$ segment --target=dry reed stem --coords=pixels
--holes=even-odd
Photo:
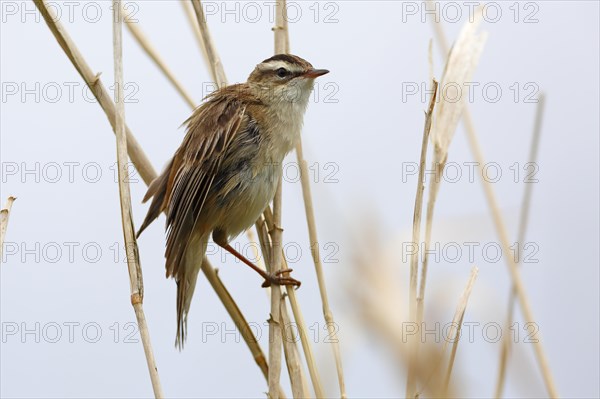
[[[268,378],[269,392],[269,397],[273,399],[278,397],[278,388],[280,380],[281,366],[282,342],[282,330],[280,305],[281,295],[281,286],[274,284],[271,288],[271,311],[269,320],[269,363],[270,365]],[[280,178],[273,202],[273,208],[274,228],[270,230],[272,246],[272,259],[270,272],[274,274],[281,270],[282,258],[282,239],[281,216],[282,188],[282,181]]]
[[[444,395],[441,397],[447,397],[448,388],[448,384],[453,366],[453,364],[460,335],[459,335],[462,322],[468,301],[471,292],[478,273],[478,269],[475,265],[471,270],[470,276],[465,288],[462,293],[456,308],[447,338],[446,339],[439,355],[439,362],[433,367],[425,385],[417,395],[421,395],[422,391],[426,388],[429,380],[436,374],[440,367],[445,356],[448,344],[451,340],[453,343],[453,353],[450,357],[444,380]]]
[[[3,259],[2,254],[3,254],[4,242],[10,214],[13,202],[17,199],[13,196],[8,196],[6,204],[4,208],[0,210],[0,260]]]
[[[195,108],[196,104],[192,96],[186,91],[181,83],[177,79],[166,63],[161,57],[138,26],[138,24],[130,20],[128,14],[125,18],[125,24],[138,43],[154,62],[178,92],[190,106],[190,107]],[[125,8],[121,12],[126,13]]]
[[[301,362],[296,344],[296,338],[292,333],[291,329],[292,325],[287,309],[285,298],[285,295],[282,295],[280,301],[280,310],[282,326],[283,343],[283,347],[286,360],[286,363],[291,385],[293,398],[306,398],[307,396],[306,392],[308,392],[305,377],[304,379]]]
[[[435,203],[440,185],[440,180],[437,179],[443,172],[446,162],[444,161],[438,162],[434,159],[432,162],[432,170],[435,170],[435,178],[429,181],[428,199],[426,215],[425,233],[424,250],[421,271],[421,277],[419,283],[419,290],[418,301],[417,318],[419,323],[423,320],[424,314],[424,300],[427,277],[429,254],[429,248],[431,240],[431,236]]]
[[[292,345],[296,348],[295,341],[286,342],[285,327],[290,325],[287,313],[287,309],[283,304],[283,294],[282,301],[281,314],[284,321],[284,336],[284,352],[286,356],[288,370],[292,387],[294,398],[297,398],[296,393],[299,393],[299,389],[293,387],[302,386],[303,393],[301,397],[309,397],[308,392],[309,392],[308,385],[300,367],[300,362],[297,365],[289,364],[300,359],[293,360],[288,358],[288,354]],[[267,271],[271,273],[272,256],[271,258],[272,245],[270,241],[269,231],[274,228],[273,221],[273,217],[269,207],[265,212],[266,217],[260,216],[255,225],[258,233],[258,237],[262,251],[266,258]],[[302,341],[306,340],[307,335],[304,320],[295,299],[290,302],[300,337]],[[314,363],[314,358],[310,349],[310,345],[303,342],[303,348],[308,348],[308,355],[305,350],[305,355],[311,373],[311,377],[313,377],[312,371],[317,369]],[[288,268],[285,258],[284,253],[282,248],[282,259],[284,263],[282,267],[284,270]],[[295,295],[294,289],[286,291],[289,294]],[[297,353],[297,349],[294,349],[295,353]]]
[[[460,337],[460,333],[469,297],[478,273],[478,268],[474,266],[471,271],[471,274],[466,286],[460,298],[458,306],[457,306],[450,332],[456,325],[456,331],[453,337],[453,346],[444,382],[444,396],[447,397],[448,388],[452,370]],[[446,339],[442,352],[442,357],[445,352],[448,342]],[[452,336],[451,331],[448,336]]]
[[[529,156],[529,162],[533,163],[537,162],[537,158],[545,101],[545,96],[542,92],[539,97],[537,106],[532,139]],[[521,208],[519,227],[517,239],[517,244],[520,248],[526,237],[533,184],[526,184],[524,191]],[[508,357],[510,351],[511,341],[508,333],[503,338],[499,362],[499,368],[495,393],[495,398],[500,398],[502,395],[506,377],[506,369]],[[516,297],[514,287],[511,287],[508,304],[507,313],[507,318],[504,330],[508,332],[514,318],[514,310]],[[518,265],[521,265],[521,253],[519,250]]]
[[[315,395],[317,398],[321,398],[325,397],[322,387],[315,359],[313,354],[311,345],[304,318],[297,300],[295,289],[296,288],[288,286],[286,290],[295,320],[298,327],[303,350],[312,384]],[[272,214],[270,208],[267,208],[264,213],[264,221],[268,230],[273,229],[274,227]],[[283,257],[284,267],[282,268],[287,269],[288,267],[285,257]],[[259,239],[260,237],[260,230],[259,232]]]
[[[426,225],[424,251],[419,288],[417,316],[418,326],[423,321],[424,300],[427,276],[433,217],[435,203],[441,182],[440,178],[445,168],[449,146],[454,135],[463,110],[465,101],[464,96],[458,101],[448,101],[445,96],[441,96],[441,100],[437,107],[432,129],[431,140],[435,150],[432,162],[432,168],[436,173],[429,183],[429,194],[426,217]],[[475,14],[479,17],[468,23],[462,28],[454,46],[448,55],[441,83],[443,88],[449,84],[463,86],[471,77],[478,63],[487,35],[486,33],[476,34],[477,29],[481,21],[481,14]],[[429,65],[431,72],[433,63],[430,43]]]
[[[314,263],[322,302],[325,321],[330,335],[335,359],[341,398],[346,398],[345,386],[341,358],[333,314],[330,309],[324,279],[321,262],[318,250],[314,249],[311,253]],[[298,328],[308,367],[316,397],[324,397],[322,387],[306,329],[305,322],[296,297],[295,287],[286,286],[286,290]],[[301,182],[311,248],[317,248],[318,242],[307,164],[303,156],[302,140],[299,136],[296,148],[297,160],[300,167]],[[275,33],[275,53],[290,53],[288,21],[285,15],[286,9],[286,1],[277,2],[276,15],[276,23],[273,29]],[[283,260],[287,265],[284,254],[282,254]]]
[[[436,99],[438,85],[437,81],[433,80],[432,95],[426,113],[423,134],[417,188],[414,206],[412,238],[412,243],[418,247],[420,238],[420,231],[424,184],[423,182],[429,137],[432,123],[432,117]],[[410,262],[409,303],[409,319],[412,323],[416,323],[417,293],[418,251],[413,251]],[[409,366],[407,375],[406,398],[412,398],[415,396],[416,386],[417,352],[418,345],[411,336],[409,343],[410,356],[409,357]]]
[[[318,242],[314,210],[310,188],[310,183],[307,163],[303,156],[302,140],[299,136],[296,148],[297,160],[300,167],[301,183],[306,216],[309,233],[310,248],[314,248],[311,253],[315,267],[320,294],[323,306],[324,317],[330,336],[335,359],[341,398],[346,398],[345,385],[338,340],[333,315],[330,309],[321,262],[318,250]],[[287,286],[286,291],[289,297],[295,319],[298,325],[305,354],[315,393],[318,398],[324,395],[306,330],[304,319],[298,304],[294,287]],[[273,29],[275,33],[275,53],[290,53],[288,21],[285,15],[286,9],[286,1],[277,2],[276,15],[276,24]],[[282,255],[284,263],[286,257]]]
[[[425,250],[424,254],[425,258],[422,265],[421,276],[419,284],[419,293],[417,299],[417,325],[420,326],[423,320],[424,296],[425,287],[426,283],[428,250]],[[431,221],[432,212],[429,211],[432,203],[431,199],[432,193],[432,187],[430,182],[429,196],[426,217],[426,223],[425,246],[430,241]],[[433,40],[430,38],[428,49],[429,81],[433,81],[434,77],[433,46]]]
[[[444,379],[443,386],[443,396],[447,398],[450,397],[449,392],[449,384],[452,372],[457,350],[458,346],[458,341],[461,336],[461,331],[465,313],[463,312],[458,323],[457,331],[456,332],[455,337],[451,351],[449,362],[446,375]]]
[[[331,341],[336,367],[340,392],[340,397],[344,399],[347,397],[346,392],[343,369],[334,318],[329,303],[324,276],[323,269],[318,248],[318,238],[309,178],[308,166],[303,154],[302,138],[300,136],[296,145],[297,160],[300,170],[301,184],[306,217],[309,235],[309,242],[313,261],[317,278],[324,316],[329,336],[334,338]],[[286,9],[284,0],[281,13],[277,14],[279,21],[276,21],[276,25],[273,29],[275,32],[275,52],[289,52],[289,38],[288,21],[284,14]],[[288,295],[295,300],[295,293],[289,294],[290,290],[288,286]]]
[[[131,302],[134,309],[145,354],[154,394],[156,398],[164,397],[153,352],[148,328],[143,309],[143,279],[137,243],[135,237],[132,212],[130,188],[128,179],[127,166],[128,157],[127,152],[127,139],[125,131],[125,111],[124,106],[122,44],[122,17],[121,0],[113,0],[113,45],[114,69],[116,92],[116,113],[115,128],[119,185],[119,191],[122,225],[126,251],[131,293]]]
[[[80,75],[84,80],[92,92],[105,113],[111,125],[113,132],[116,128],[115,121],[115,106],[112,100],[111,94],[107,91],[99,77],[99,74],[95,74],[91,69],[60,22],[54,11],[47,8],[44,0],[33,0],[35,4],[57,41]],[[127,145],[128,152],[131,160],[142,178],[147,185],[156,177],[156,173],[150,163],[146,155],[133,135],[126,125]]]
[[[300,172],[302,189],[309,236],[309,242],[311,250],[311,254],[315,268],[322,304],[323,313],[329,336],[334,338],[331,342],[335,360],[341,398],[347,398],[341,357],[333,313],[330,308],[321,259],[318,249],[318,239],[311,192],[309,175],[307,163],[303,156],[302,140],[300,138],[296,147],[297,161],[300,168]]]
[[[281,302],[283,301],[281,288],[278,284],[271,287],[271,312],[269,320],[269,361],[271,365],[269,375],[269,398],[277,398],[277,392],[276,388],[279,384],[281,369],[282,336],[284,327],[281,316]],[[283,259],[282,248],[282,235],[283,231],[281,222],[282,216],[282,187],[283,183],[282,176],[280,176],[273,202],[273,227],[269,231],[271,238],[271,249],[272,251],[270,273],[277,274],[282,268]],[[283,14],[286,6],[286,0],[277,1],[275,10],[276,18],[275,22],[278,29],[274,29],[274,40],[275,54],[287,52],[286,39],[287,27],[280,26],[284,20]],[[286,362],[290,368],[290,358],[286,356]],[[290,374],[291,379],[297,375]],[[282,169],[282,164],[277,166]]]
[[[510,254],[510,244],[509,237],[492,184],[487,179],[482,179],[485,196],[491,211],[494,223],[500,242],[502,252],[506,254]],[[507,265],[516,295],[523,313],[525,321],[529,323],[535,323],[533,314],[521,275],[514,260],[511,256],[506,256]],[[549,396],[554,398],[558,397],[557,389],[550,369],[539,332],[537,338],[534,342],[533,349]],[[463,113],[463,120],[472,152],[477,163],[477,168],[481,173],[481,167],[486,164],[481,148],[472,117],[466,104]],[[442,25],[436,22],[434,17],[434,26],[437,38],[440,44],[440,49],[443,54],[448,54],[448,43]]]
[[[179,0],[182,6],[187,19],[191,27],[201,52],[203,56],[202,59],[208,69],[210,70],[210,65],[208,62],[208,58],[200,30],[197,23],[197,19],[193,7],[189,1],[190,0]],[[216,77],[212,75],[213,81],[216,81]]]
[[[196,16],[200,32],[207,58],[210,62],[210,68],[213,81],[217,84],[219,88],[223,87],[227,85],[227,79],[222,64],[212,40],[206,21],[203,9],[199,0],[191,0]]]
[[[97,74],[94,74],[89,66],[66,31],[59,22],[58,18],[47,8],[42,0],[33,0],[57,41],[80,75],[94,94],[114,130],[115,118],[115,106],[109,93],[105,88]],[[218,276],[216,271],[206,259],[202,265],[202,269],[209,282],[222,302],[228,313],[240,331],[252,331],[239,308]],[[144,182],[148,185],[158,176],[143,150],[131,132],[126,126],[127,140],[127,150],[130,158]],[[250,339],[244,338],[266,379],[268,367],[261,348],[254,336]],[[280,396],[284,398],[283,391]]]

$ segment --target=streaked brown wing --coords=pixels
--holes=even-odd
[[[209,194],[223,156],[241,124],[245,113],[245,106],[232,96],[215,97],[196,110],[187,122],[187,134],[173,159],[167,184],[166,208],[167,220],[166,271],[168,276],[180,276],[187,246],[198,223],[198,219]]]

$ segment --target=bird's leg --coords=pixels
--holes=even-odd
[[[219,231],[215,230],[213,233],[213,241],[233,255],[255,271],[263,277],[265,280],[261,287],[268,287],[273,284],[278,285],[293,285],[299,287],[302,283],[294,278],[283,276],[283,273],[292,272],[292,269],[284,269],[280,270],[275,273],[269,273],[263,270],[250,261],[243,255],[233,248],[226,240],[226,236]]]

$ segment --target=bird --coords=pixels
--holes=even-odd
[[[137,234],[137,238],[162,213],[166,213],[166,277],[175,279],[177,286],[176,306],[177,318],[176,347],[182,348],[187,336],[187,319],[197,279],[207,248],[209,238],[259,273],[265,280],[263,288],[272,284],[300,286],[300,282],[282,273],[270,274],[259,268],[234,249],[229,242],[254,224],[272,200],[282,174],[282,162],[299,140],[304,116],[316,78],[330,72],[325,69],[316,69],[301,57],[289,54],[277,54],[256,65],[246,82],[225,86],[208,95],[183,124],[187,127],[184,139],[161,174],[151,182],[142,202],[152,199],[146,216]]]

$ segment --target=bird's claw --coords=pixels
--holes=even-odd
[[[265,281],[262,285],[263,288],[269,287],[274,284],[277,285],[290,285],[300,287],[301,282],[291,277],[287,276],[281,276],[285,273],[289,273],[293,271],[292,269],[283,269],[279,270],[273,274],[269,274],[268,278]]]

